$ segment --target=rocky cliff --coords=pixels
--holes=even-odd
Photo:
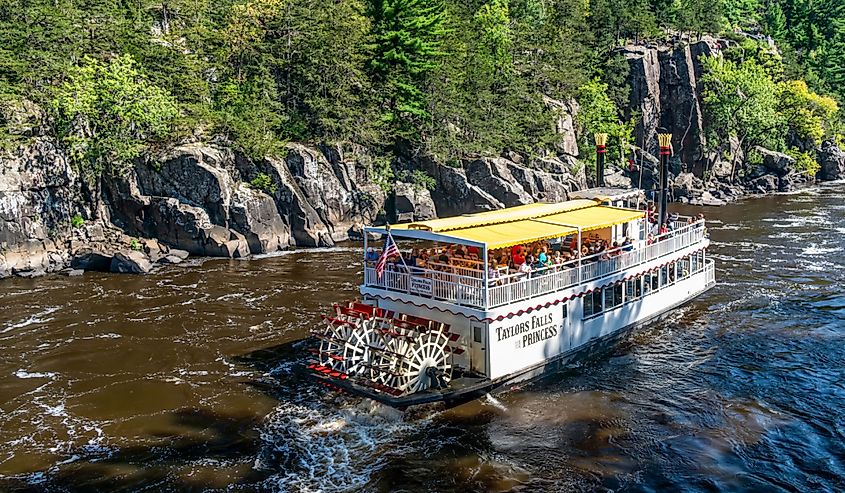
[[[609,180],[614,186],[640,186],[646,189],[654,188],[657,176],[658,132],[671,132],[673,154],[670,164],[672,195],[675,200],[708,205],[718,205],[745,195],[790,191],[819,181],[845,179],[845,160],[842,151],[832,143],[826,141],[816,152],[821,169],[816,177],[810,177],[796,169],[795,160],[789,156],[762,148],[756,149],[762,157],[761,163],[749,163],[740,158],[736,164],[725,161],[720,153],[708,150],[705,130],[708,124],[702,108],[701,91],[702,64],[700,57],[718,55],[727,47],[728,41],[706,37],[697,42],[658,46],[626,46],[619,51],[629,64],[628,84],[631,90],[629,103],[625,110],[625,117],[636,119],[634,166],[618,166],[608,172]],[[740,152],[732,147],[729,154]]]
[[[288,144],[285,155],[253,161],[222,141],[185,143],[142,158],[123,177],[107,177],[96,194],[80,179],[56,140],[47,136],[29,136],[26,144],[0,155],[0,277],[12,275],[32,276],[59,270],[74,274],[87,270],[140,273],[152,270],[156,265],[180,262],[189,255],[239,258],[294,247],[321,247],[360,237],[363,227],[379,220],[386,196],[370,177],[364,149]],[[402,218],[419,220],[546,200],[565,200],[569,191],[586,186],[583,167],[565,153],[528,160],[516,152],[497,157],[468,159],[458,167],[446,166],[424,157],[402,163],[409,168],[425,170],[436,182],[433,190],[403,181],[397,184],[397,207]]]

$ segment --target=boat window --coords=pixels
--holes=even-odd
[[[672,262],[666,267],[668,267],[667,272],[668,270],[668,283],[672,283],[675,282],[676,278],[677,270],[677,264],[676,262]]]
[[[583,299],[584,318],[586,318],[602,312],[602,299],[603,289],[597,289],[592,292],[585,295]]]
[[[614,306],[620,306],[623,302],[623,285],[620,281],[620,283],[616,283],[613,287],[614,301]]]
[[[615,306],[614,299],[614,290],[612,286],[604,288],[604,305],[607,310]]]
[[[664,286],[668,284],[668,266],[664,266],[660,268],[660,286]]]
[[[588,318],[594,314],[593,310],[593,306],[592,293],[590,293],[583,296],[583,317]]]
[[[473,329],[473,338],[474,342],[478,343],[482,342],[482,337],[481,333],[482,329],[480,326],[474,326]]]
[[[627,281],[626,282],[625,300],[633,300],[641,297],[642,293],[642,287],[641,289],[642,280],[641,276]]]

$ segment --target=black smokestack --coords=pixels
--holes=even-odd
[[[668,164],[671,153],[671,143],[672,135],[667,133],[658,134],[660,150],[660,161],[659,210],[658,219],[659,217],[659,227],[667,222],[668,218]]]
[[[595,138],[597,158],[596,163],[596,186],[601,187],[605,186],[604,179],[604,171],[607,148],[606,147],[608,135],[600,133],[601,134],[595,134]]]

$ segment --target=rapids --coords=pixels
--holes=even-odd
[[[360,273],[357,247],[291,252],[248,261],[196,260],[143,277],[103,274],[0,281],[0,489],[7,491],[149,490],[322,491],[845,491],[845,186],[840,184],[793,194],[751,199],[717,209],[706,209],[718,285],[662,323],[639,332],[604,356],[512,391],[486,397],[449,411],[424,410],[407,414],[332,393],[304,378],[296,362],[304,350],[300,341],[331,302],[354,297]],[[701,209],[677,206],[682,213]]]

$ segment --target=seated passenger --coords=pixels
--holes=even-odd
[[[378,261],[379,255],[374,249],[373,247],[368,247],[366,251],[365,258],[366,262],[374,262]]]
[[[515,254],[512,254],[512,260],[514,267],[518,269],[520,265],[521,265],[525,264],[526,260],[524,256],[523,255],[521,247],[517,249]]]
[[[498,269],[498,265],[497,260],[493,259],[489,261],[487,273],[489,282],[491,286],[501,284],[499,279],[500,275]]]
[[[537,256],[538,264],[542,264],[544,267],[551,264],[550,263],[547,253],[547,247],[543,246],[540,250]]]
[[[528,277],[532,272],[532,268],[529,262],[531,259],[529,255],[529,258],[524,260],[518,267],[517,272],[521,274],[520,278]]]

